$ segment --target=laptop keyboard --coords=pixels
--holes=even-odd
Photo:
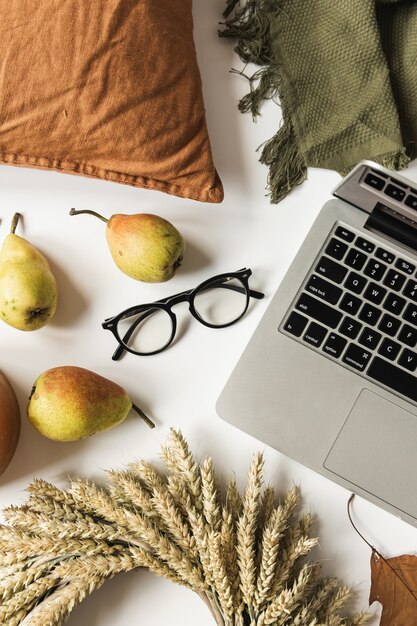
[[[417,284],[416,265],[386,248],[356,232],[352,229],[339,224],[334,228],[315,262],[282,325],[281,330],[329,358],[336,360],[342,365],[410,400],[417,403]]]

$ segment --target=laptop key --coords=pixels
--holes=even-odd
[[[345,227],[341,226],[337,227],[334,234],[338,237],[350,243],[354,240],[355,236],[352,232],[345,228]]]
[[[371,328],[365,327],[360,335],[358,340],[361,345],[365,346],[369,349],[372,350],[376,348],[378,344],[382,337],[380,333]]]
[[[326,353],[335,358],[339,357],[343,351],[343,350],[347,343],[347,339],[346,339],[335,333],[330,332],[322,349]]]
[[[316,266],[315,271],[330,280],[338,284],[342,282],[348,271],[345,267],[326,257],[322,257],[319,261]]]
[[[352,271],[349,274],[344,284],[345,287],[356,294],[360,294],[364,288],[367,283],[367,279],[360,275]]]
[[[416,377],[403,370],[389,362],[376,356],[372,361],[366,373],[371,378],[391,389],[417,403],[417,392]]]
[[[382,190],[384,186],[386,181],[382,178],[370,172],[371,173],[368,173],[364,179],[364,183],[378,190]]]
[[[392,269],[390,269],[387,273],[382,283],[387,286],[396,291],[400,291],[406,279],[404,275]]]
[[[346,350],[341,361],[360,371],[364,371],[369,362],[371,357],[371,353],[359,346],[355,344],[350,344]]]
[[[417,209],[417,198],[415,195],[409,194],[405,200],[405,204],[410,207],[414,209]]]
[[[366,252],[371,253],[372,253],[375,248],[375,245],[362,237],[357,237],[357,238],[354,245],[359,248]]]
[[[345,293],[340,303],[339,304],[339,308],[348,313],[355,315],[359,309],[362,303],[360,299],[353,295],[348,293]]]
[[[417,367],[417,354],[413,352],[406,348],[405,348],[401,354],[398,360],[398,364],[411,371],[415,371]]]
[[[330,306],[316,299],[305,293],[303,293],[298,300],[295,308],[312,318],[331,328],[335,329],[339,323],[342,317],[342,313]]]
[[[384,314],[381,320],[378,325],[378,329],[382,332],[392,337],[394,337],[401,325],[401,320],[392,316],[388,314]]]
[[[358,316],[360,320],[361,320],[372,326],[375,326],[381,314],[381,310],[380,310],[373,306],[367,303],[365,303],[362,308]]]
[[[384,193],[389,196],[396,200],[401,201],[404,199],[405,195],[406,192],[398,187],[391,184],[388,184],[385,189]]]
[[[410,302],[404,312],[403,317],[405,320],[417,326],[417,306],[411,303]]]
[[[342,289],[318,276],[313,274],[308,281],[305,287],[305,290],[310,292],[317,297],[331,304],[336,304],[340,297],[342,293]]]
[[[395,360],[398,355],[401,348],[400,344],[388,338],[384,338],[377,352],[389,360]]]
[[[306,333],[304,334],[303,339],[305,342],[310,344],[316,347],[319,347],[323,341],[328,329],[320,325],[315,322],[311,322],[307,329]]]
[[[395,258],[395,255],[388,251],[382,248],[378,247],[375,253],[375,256],[389,264],[392,264]]]
[[[403,259],[399,258],[395,263],[395,267],[408,274],[413,274],[416,268],[416,266],[409,262]]]
[[[406,324],[404,324],[397,338],[402,342],[411,347],[415,347],[417,343],[417,329],[410,326]]]
[[[370,301],[375,304],[380,304],[385,296],[387,292],[387,290],[379,285],[375,283],[371,282],[367,287],[364,293],[364,298]]]
[[[328,244],[325,250],[325,254],[336,259],[337,260],[341,260],[346,252],[348,248],[347,244],[344,243],[334,238],[332,238]]]
[[[402,293],[407,297],[413,300],[413,301],[417,302],[417,281],[415,280],[409,279],[411,280],[408,280],[406,285]]]
[[[387,267],[386,265],[374,259],[370,259],[364,269],[364,274],[375,280],[380,280],[384,274]]]
[[[361,270],[366,261],[368,256],[357,250],[351,249],[348,253],[345,259],[344,263],[350,267],[355,268],[353,269]]]
[[[297,337],[301,335],[308,322],[308,319],[296,312],[292,312],[283,326],[284,330],[288,332]]]
[[[339,328],[339,332],[344,335],[352,339],[355,339],[362,327],[362,326],[358,321],[346,316],[343,320]]]
[[[395,293],[389,292],[383,304],[383,308],[388,311],[395,314],[399,315],[403,309],[406,303],[406,300]]]

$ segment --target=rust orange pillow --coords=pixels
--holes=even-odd
[[[193,38],[192,0],[45,0],[9,0],[0,4],[0,162],[15,165],[44,168],[105,179],[208,202],[221,202],[224,190],[213,164],[206,124],[200,77]]]

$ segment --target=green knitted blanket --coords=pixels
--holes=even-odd
[[[271,202],[278,202],[296,185],[305,180],[308,166],[333,169],[344,174],[363,158],[371,159],[393,169],[405,167],[414,154],[414,147],[417,136],[417,0],[228,0],[221,36],[237,38],[236,50],[243,61],[263,66],[250,77],[250,93],[239,102],[240,110],[256,116],[263,100],[278,97],[282,111],[282,122],[276,133],[263,147],[261,161],[269,166],[268,184]]]

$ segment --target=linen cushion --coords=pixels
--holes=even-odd
[[[166,192],[203,201],[220,202],[223,197],[222,185],[213,164],[206,124],[200,77],[193,38],[192,0],[41,0],[10,0],[0,3],[0,163],[43,168],[95,177]]]

